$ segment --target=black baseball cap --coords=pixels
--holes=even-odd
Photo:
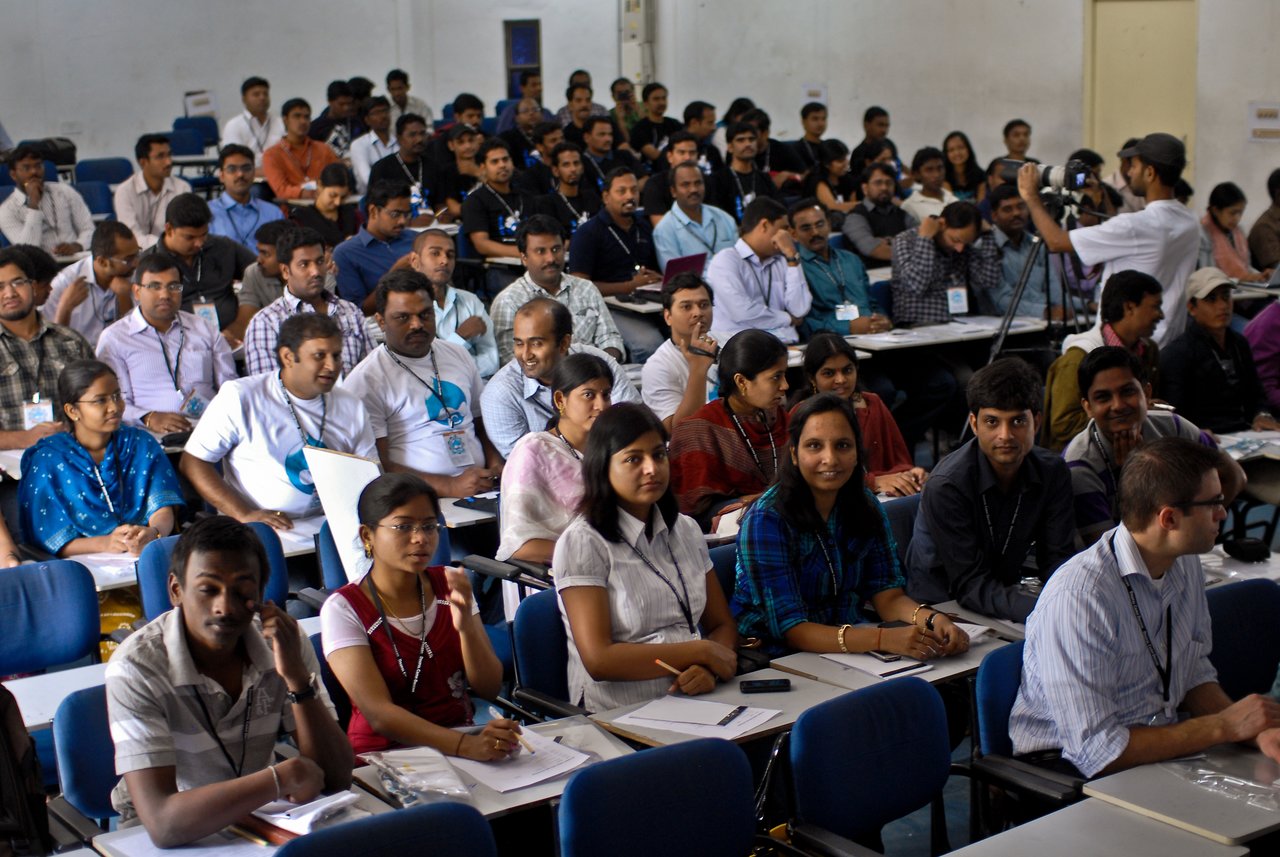
[[[1186,151],[1183,142],[1169,133],[1154,133],[1146,136],[1118,152],[1118,157],[1127,158],[1138,156],[1145,164],[1173,167],[1181,171],[1186,165]]]
[[[447,139],[451,141],[456,140],[465,135],[470,134],[480,134],[480,131],[471,125],[459,122],[452,126],[448,132]]]

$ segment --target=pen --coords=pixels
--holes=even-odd
[[[537,753],[532,746],[521,733],[517,733],[516,736],[519,742],[529,754],[533,755]],[[497,719],[502,718],[502,713],[494,706],[489,706],[489,712],[492,717]]]
[[[227,831],[254,844],[265,847],[271,845],[267,840],[252,833],[238,825],[233,824],[228,826]]]
[[[660,659],[655,658],[654,663],[676,676],[681,675],[681,671],[671,665]]]
[[[918,662],[916,663],[880,674],[881,679],[918,669],[926,665]]]

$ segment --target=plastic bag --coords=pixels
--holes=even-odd
[[[421,747],[363,754],[364,760],[377,769],[381,786],[405,807],[445,800],[471,802],[470,792],[446,757],[434,749]]]

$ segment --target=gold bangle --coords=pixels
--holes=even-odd
[[[924,603],[919,603],[913,611],[910,621],[912,625],[916,625],[916,619],[919,612],[923,609],[932,606]]]
[[[837,630],[837,642],[842,653],[849,653],[845,640],[845,632],[852,626],[848,624],[844,624]]]

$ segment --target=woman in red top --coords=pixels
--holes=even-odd
[[[449,755],[481,760],[502,759],[518,748],[519,724],[506,719],[491,720],[478,735],[455,730],[472,724],[473,707],[466,687],[487,698],[499,692],[503,667],[493,651],[475,607],[469,580],[462,570],[429,565],[437,546],[440,523],[439,500],[434,490],[415,474],[395,473],[380,476],[364,489],[358,502],[359,535],[373,568],[358,582],[345,585],[327,600],[321,612],[324,652],[330,666],[350,697],[354,708],[347,734],[357,755],[402,746],[429,746]]]
[[[921,492],[928,473],[922,468],[916,467],[901,432],[884,402],[875,394],[857,389],[858,366],[856,351],[846,340],[834,333],[824,332],[813,336],[805,352],[804,371],[814,393],[833,392],[849,400],[854,407],[865,448],[866,486],[873,491],[891,496],[907,496]]]

